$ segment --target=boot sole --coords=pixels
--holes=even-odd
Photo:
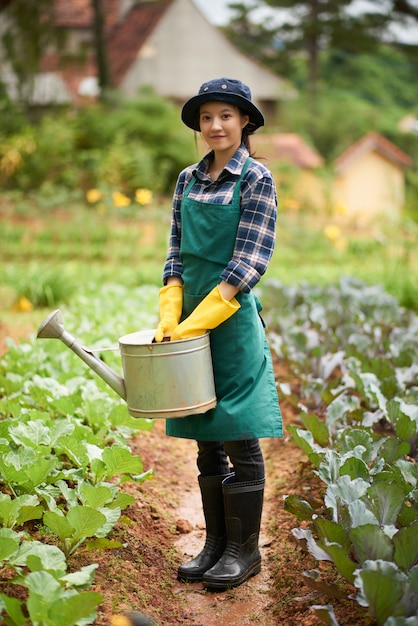
[[[200,582],[203,580],[204,572],[203,573],[195,576],[189,575],[184,575],[178,574],[177,576],[177,580],[184,583],[191,583]]]
[[[249,568],[238,578],[227,581],[222,581],[214,579],[213,581],[204,579],[204,574],[202,579],[204,584],[206,588],[210,589],[221,590],[225,590],[231,588],[237,587],[239,586],[252,577],[260,573],[261,569],[261,561],[254,564]]]

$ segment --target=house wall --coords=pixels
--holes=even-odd
[[[223,76],[241,79],[251,87],[254,100],[260,104],[263,100],[274,100],[283,95],[288,88],[284,81],[240,54],[221,33],[217,28],[209,23],[191,0],[178,0],[171,5],[139,52],[136,60],[126,75],[120,86],[121,90],[129,97],[135,97],[139,86],[148,84],[153,85],[158,94],[180,101],[184,101],[196,93],[201,84],[207,80]]]
[[[368,221],[377,216],[386,216],[396,219],[399,215],[404,199],[404,177],[402,169],[398,167],[375,152],[370,152],[363,155],[350,165],[341,173],[336,175],[333,186],[332,198],[334,207],[344,211],[348,217],[361,221]]]

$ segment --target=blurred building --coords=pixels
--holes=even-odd
[[[255,100],[267,115],[273,114],[277,100],[295,97],[296,93],[288,81],[284,80],[244,55],[233,46],[219,28],[211,24],[191,0],[102,0],[103,16],[103,29],[111,86],[128,98],[135,98],[140,87],[150,85],[160,95],[181,103],[196,93],[201,83],[212,78],[223,76],[238,78],[251,86]],[[36,104],[46,104],[50,102],[68,102],[79,103],[96,98],[99,92],[94,40],[94,14],[91,0],[55,0],[54,5],[56,28],[65,36],[63,48],[46,50],[42,60],[41,72],[36,78],[31,100]],[[0,0],[0,29],[7,19],[7,7],[13,0]],[[15,88],[12,72],[3,66],[3,73],[12,95]]]
[[[335,163],[332,197],[333,206],[339,208],[339,212],[359,223],[366,223],[377,217],[385,217],[396,220],[399,216],[404,202],[405,177],[405,168],[412,166],[412,159],[395,145],[379,134],[372,132],[366,135],[340,155]]]
[[[265,160],[267,166],[271,169],[280,192],[280,202],[282,207],[297,210],[301,208],[312,210],[322,210],[325,204],[326,190],[323,177],[319,174],[319,170],[325,165],[322,157],[316,149],[310,145],[299,135],[295,133],[277,133],[273,134],[255,134],[251,139],[252,146],[256,157]]]

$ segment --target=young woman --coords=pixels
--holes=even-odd
[[[258,543],[265,481],[264,462],[258,438],[282,436],[282,427],[271,357],[260,315],[261,307],[252,290],[266,270],[274,249],[277,202],[275,186],[270,171],[250,156],[249,135],[265,123],[263,115],[252,101],[250,89],[239,80],[221,78],[204,83],[197,94],[185,103],[182,110],[182,121],[200,134],[211,150],[200,162],[188,167],[180,173],[174,195],[170,243],[163,273],[164,286],[160,292],[160,321],[156,333],[156,342],[169,336],[172,341],[203,335],[209,329],[217,400],[217,407],[201,415],[166,420],[166,431],[169,436],[191,438],[197,440],[199,481],[206,524],[206,540],[204,548],[194,560],[179,566],[178,579],[189,582],[202,581],[208,588],[221,589],[238,586],[261,570],[261,559]]]

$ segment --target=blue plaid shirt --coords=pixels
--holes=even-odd
[[[237,287],[240,291],[249,292],[257,283],[266,270],[274,250],[277,212],[277,198],[275,185],[270,172],[265,166],[256,161],[252,161],[243,177],[241,185],[241,215],[233,255],[229,262],[220,275],[221,279]],[[213,158],[213,152],[208,153],[198,164],[190,165],[180,173],[174,194],[169,248],[163,272],[164,284],[169,276],[182,276],[182,266],[180,258],[181,224],[180,208],[184,192],[193,176],[197,177],[196,181],[189,193],[189,198],[198,201],[222,205],[231,203],[235,182],[241,173],[249,153],[242,144],[216,180],[212,181],[207,170]]]

